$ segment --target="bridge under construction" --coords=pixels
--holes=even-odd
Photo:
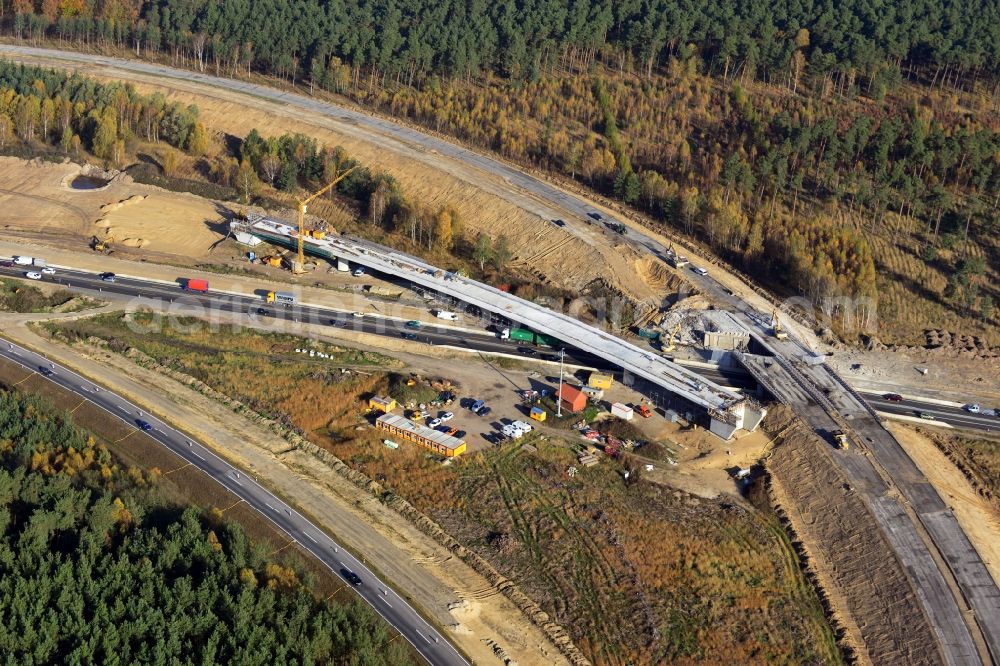
[[[338,236],[313,237],[307,234],[302,238],[305,253],[331,261],[345,261],[400,279],[544,334],[591,353],[683,399],[706,412],[710,421],[710,431],[724,439],[730,439],[738,429],[754,430],[763,418],[765,410],[731,389],[720,386],[688,369],[650,351],[642,349],[607,332],[571,317],[458,274],[442,270],[414,257],[366,241]],[[230,224],[231,233],[242,243],[252,244],[260,240],[291,249],[298,249],[299,229],[288,223],[251,213],[246,220],[233,220]]]

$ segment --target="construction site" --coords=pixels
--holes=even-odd
[[[1000,395],[997,376],[970,366],[996,357],[986,342],[928,330],[928,349],[841,349],[726,266],[628,220],[559,209],[561,227],[551,217],[560,199],[527,198],[488,173],[458,179],[455,159],[392,143],[385,162],[431,201],[455,197],[469,225],[467,239],[479,231],[508,232],[513,246],[508,269],[529,282],[523,296],[428,256],[341,231],[356,213],[323,197],[351,172],[347,169],[313,192],[281,194],[284,210],[245,207],[133,182],[126,173],[0,157],[0,201],[8,212],[3,254],[45,256],[59,274],[36,279],[104,295],[114,304],[147,300],[138,315],[107,308],[100,317],[42,330],[19,323],[18,335],[39,345],[53,345],[94,373],[94,358],[151,387],[145,399],[164,404],[198,393],[210,403],[249,405],[295,431],[277,444],[260,427],[255,465],[279,464],[328,492],[332,471],[394,507],[357,508],[360,500],[342,487],[311,507],[319,515],[338,503],[380,521],[380,538],[391,540],[404,531],[402,515],[435,535],[436,545],[411,546],[412,568],[442,580],[439,564],[458,551],[489,564],[479,591],[448,582],[456,600],[422,582],[418,593],[478,656],[484,640],[507,644],[520,663],[548,663],[556,644],[576,646],[593,662],[617,664],[701,659],[754,661],[771,645],[774,661],[836,663],[844,652],[859,663],[987,663],[1000,647],[1000,601],[989,543],[1000,531],[971,525],[996,509],[969,511],[954,479],[930,472],[924,442],[886,422],[986,430],[998,412],[939,396],[966,368],[982,401]],[[129,324],[180,297],[219,312],[235,333],[129,335]],[[394,395],[391,375],[402,370],[449,378],[466,398],[498,411],[458,410]],[[594,284],[624,296],[629,316],[594,320],[580,305]],[[247,120],[232,112],[242,94],[227,90],[205,115],[216,130],[245,134]],[[297,110],[289,122],[311,133],[343,137],[349,123],[316,120],[316,113]],[[492,603],[508,590],[499,580],[517,582],[523,627],[502,630],[510,604]],[[213,409],[209,436],[237,429],[245,413]],[[371,129],[349,139],[366,156],[380,155]],[[212,99],[196,82],[174,84],[184,100]],[[558,287],[574,299],[532,295],[538,286]],[[552,638],[539,613],[567,630]],[[95,276],[109,272],[125,278],[113,287]],[[931,365],[948,355],[960,357],[950,369]],[[427,159],[436,165],[433,177],[419,176]],[[738,610],[710,601],[732,595]],[[168,85],[144,74],[147,89]],[[790,602],[784,610],[767,605],[776,597]],[[260,330],[296,337],[276,341]],[[670,536],[653,544],[650,531]]]

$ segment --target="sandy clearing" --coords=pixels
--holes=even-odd
[[[897,423],[888,423],[888,428],[953,511],[960,525],[980,555],[995,580],[1000,580],[1000,518],[985,499],[979,496],[969,481],[964,475],[931,440],[910,426]]]
[[[411,196],[433,208],[449,204],[458,210],[471,234],[483,231],[494,236],[506,233],[516,254],[511,265],[524,267],[541,279],[563,288],[577,288],[599,277],[608,277],[616,287],[637,300],[658,300],[663,296],[637,276],[631,260],[636,254],[633,250],[623,253],[610,233],[598,225],[576,228],[558,228],[549,221],[553,206],[512,185],[507,179],[440,155],[435,151],[361,127],[351,121],[212,86],[195,80],[160,77],[108,67],[74,63],[72,69],[101,80],[128,80],[144,93],[159,91],[172,100],[197,105],[206,126],[215,131],[244,137],[254,127],[266,135],[300,131],[330,145],[341,145],[364,163],[392,173]],[[11,53],[5,56],[13,60],[54,66],[29,56]]]
[[[93,234],[103,238],[109,233],[118,244],[188,257],[205,257],[213,243],[223,238],[224,232],[218,224],[223,217],[214,202],[190,194],[169,192],[156,187],[135,183],[127,176],[117,178],[101,190],[74,190],[67,183],[81,171],[81,165],[70,162],[59,164],[0,156],[0,207],[4,212],[4,228],[9,237],[19,232],[42,233],[45,238],[88,252],[87,243]]]

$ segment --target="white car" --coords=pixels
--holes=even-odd
[[[353,271],[352,276],[357,277],[363,276],[365,273],[365,269],[363,268],[358,268]]]
[[[454,414],[450,412],[446,412],[440,415],[440,421],[442,422],[446,422],[451,420],[454,416]]]
[[[26,278],[34,280],[38,280],[42,279],[42,274],[38,272],[32,272],[27,272],[24,274]]]
[[[363,318],[365,315],[365,313],[359,312],[356,312],[352,313],[352,316],[356,318]]]
[[[501,429],[501,433],[506,437],[510,439],[518,439],[523,435],[523,431],[510,425],[504,425]]]
[[[706,268],[700,267],[696,267],[692,269],[696,273],[700,275],[705,276],[708,274],[708,270]]]
[[[435,418],[433,419],[427,423],[427,426],[431,428],[437,428],[440,424],[441,426],[442,420],[439,418]]]
[[[531,432],[534,428],[529,424],[522,421],[514,421],[511,426],[518,429],[525,433]]]
[[[965,406],[966,411],[973,414],[979,414],[981,410],[980,404],[969,404]]]
[[[56,273],[55,269],[51,267],[45,267],[41,269],[41,273],[43,274],[52,275]]]

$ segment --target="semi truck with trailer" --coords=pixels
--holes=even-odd
[[[275,303],[285,305],[292,305],[295,303],[295,299],[294,295],[288,292],[273,291],[269,291],[266,296],[266,303]]]
[[[549,335],[540,333],[524,328],[516,328],[504,327],[499,330],[498,334],[498,338],[504,340],[510,340],[554,347],[559,345],[559,340]]]

